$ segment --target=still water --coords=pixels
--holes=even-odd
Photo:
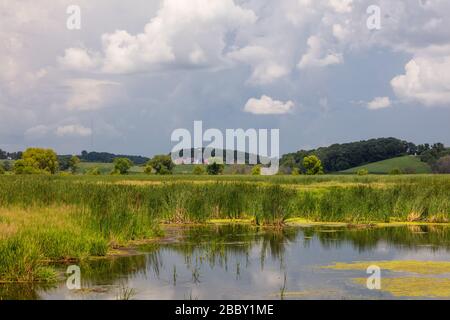
[[[4,299],[402,299],[429,298],[450,299],[450,292],[442,292],[450,280],[450,274],[427,275],[381,269],[381,280],[382,290],[369,290],[364,281],[369,276],[366,269],[354,270],[340,270],[324,267],[333,266],[336,262],[351,263],[360,261],[367,262],[367,267],[378,261],[427,261],[450,262],[450,227],[420,226],[377,228],[347,228],[330,226],[292,227],[277,229],[240,225],[223,225],[222,226],[167,228],[167,238],[159,244],[148,245],[128,256],[97,260],[80,264],[82,290],[68,290],[65,281],[55,285],[0,285],[0,296]],[[446,280],[437,296],[433,293],[420,297],[414,284],[415,292],[409,292],[407,283],[399,290],[386,282],[387,289],[383,287],[383,282],[398,278],[404,284],[413,279]],[[66,270],[67,266],[61,266],[60,271]]]

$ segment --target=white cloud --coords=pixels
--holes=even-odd
[[[81,48],[70,48],[65,50],[65,55],[58,58],[59,63],[64,69],[80,71],[84,71],[92,69],[97,67],[99,63],[99,56],[95,53],[90,53],[86,50]]]
[[[294,103],[291,101],[284,102],[275,100],[268,96],[264,95],[259,99],[253,98],[249,99],[245,106],[244,110],[245,112],[260,115],[279,115],[288,113],[294,108]]]
[[[86,137],[91,135],[93,131],[89,128],[77,124],[74,124],[70,125],[60,126],[56,128],[56,135],[62,137],[68,136],[73,137]]]
[[[398,97],[406,102],[418,102],[426,106],[445,106],[450,107],[450,46],[439,47],[433,46],[418,52],[413,59],[408,62],[405,67],[405,74],[397,76],[391,80],[391,86]]]
[[[35,126],[26,130],[25,133],[25,138],[29,140],[37,140],[42,138],[46,136],[50,129],[48,126],[44,125],[39,125]]]
[[[266,84],[271,83],[280,78],[286,76],[290,72],[289,68],[281,64],[276,61],[273,53],[269,50],[261,46],[247,46],[241,49],[236,50],[228,54],[228,57],[236,61],[246,63],[253,67],[253,71],[251,76],[249,82],[253,84]]]
[[[303,69],[311,67],[325,67],[330,65],[339,64],[343,62],[342,54],[333,52],[327,49],[324,45],[323,41],[317,36],[312,36],[307,41],[308,45],[308,49],[307,53],[303,55],[298,65],[298,68]]]
[[[352,11],[352,6],[353,0],[329,0],[329,5],[338,13],[348,13]]]
[[[375,110],[389,108],[391,105],[391,101],[389,97],[378,97],[376,98],[367,104],[367,108],[371,110]]]
[[[120,84],[116,82],[103,80],[87,79],[71,79],[66,82],[66,84],[70,89],[70,94],[66,103],[66,107],[70,110],[86,111],[99,109],[105,106],[107,101],[111,101],[113,96],[117,94],[115,91]]]
[[[106,73],[121,74],[156,70],[166,67],[180,68],[185,67],[215,67],[222,62],[224,49],[226,45],[225,37],[228,33],[248,24],[254,23],[257,19],[252,10],[245,9],[235,4],[233,0],[194,0],[188,1],[164,0],[156,15],[145,27],[143,33],[133,35],[124,30],[102,35],[102,65],[101,70]],[[81,53],[84,49],[69,49],[62,60],[71,60],[67,53],[72,54],[75,50],[77,58],[82,57],[83,61],[90,65],[90,60],[86,58],[90,54],[85,51]],[[87,64],[82,62],[81,67]]]

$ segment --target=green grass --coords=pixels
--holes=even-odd
[[[418,157],[412,156],[404,156],[402,157],[394,158],[357,167],[342,171],[342,173],[357,173],[359,170],[364,169],[368,170],[372,174],[389,174],[393,170],[398,169],[403,172],[423,174],[431,173],[431,169],[429,165],[421,161]]]
[[[112,163],[103,163],[85,162],[81,162],[79,165],[79,172],[83,174],[84,174],[89,170],[97,167],[102,175],[107,175],[111,173],[111,172],[114,168],[114,164]],[[130,173],[134,174],[138,173],[142,173],[144,172],[144,168],[139,166],[134,166],[130,169]]]
[[[412,175],[390,176],[371,175],[362,177],[354,175],[320,176],[276,176],[272,177],[252,176],[148,176],[142,175],[111,176],[0,176],[0,271],[0,281],[40,281],[54,277],[48,266],[49,262],[74,259],[81,260],[93,255],[105,255],[112,246],[158,236],[160,223],[204,223],[212,219],[247,219],[263,225],[282,225],[288,218],[298,218],[311,221],[358,223],[400,221],[450,222],[450,175]]]

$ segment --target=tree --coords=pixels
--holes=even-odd
[[[114,161],[114,168],[113,173],[115,174],[119,174],[123,175],[128,174],[129,169],[133,166],[133,165],[132,161],[127,158],[116,158]]]
[[[32,148],[28,148],[22,155],[22,159],[15,162],[14,167],[14,172],[17,174],[54,174],[57,172],[58,166],[57,156],[55,152],[50,149]]]
[[[204,175],[206,172],[205,167],[202,165],[196,165],[193,170],[193,174],[196,175]]]
[[[306,174],[309,175],[319,175],[324,173],[324,172],[321,160],[316,156],[314,155],[310,155],[312,156],[305,157],[303,160],[303,165],[306,170]]]
[[[147,164],[144,168],[144,173],[148,175],[152,174],[153,172],[153,168],[152,166]]]
[[[224,169],[224,165],[216,162],[212,162],[212,163],[208,165],[206,170],[209,175],[217,175],[222,174]]]
[[[69,161],[68,164],[68,166],[73,175],[74,174],[78,171],[79,167],[80,159],[76,156],[72,156]]]
[[[301,175],[301,171],[297,168],[293,168],[291,174],[291,175],[296,176],[297,176]]]
[[[261,175],[261,165],[255,165],[252,169],[252,175],[257,176]]]
[[[146,164],[150,166],[155,170],[156,174],[163,175],[172,174],[175,165],[172,161],[171,157],[168,155],[158,155],[154,157]]]

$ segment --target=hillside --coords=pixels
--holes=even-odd
[[[399,169],[404,172],[417,173],[431,173],[431,169],[429,165],[421,161],[419,157],[413,156],[404,156],[381,161],[372,163],[365,165],[352,168],[347,170],[341,171],[343,173],[355,173],[361,169],[365,169],[374,174],[386,174],[390,173],[393,169]]]
[[[110,174],[114,167],[114,164],[110,163],[104,163],[84,162],[79,163],[80,173],[86,173],[89,169],[98,168],[101,174]],[[130,169],[130,173],[142,173],[143,171],[143,167],[135,166],[134,166]]]

